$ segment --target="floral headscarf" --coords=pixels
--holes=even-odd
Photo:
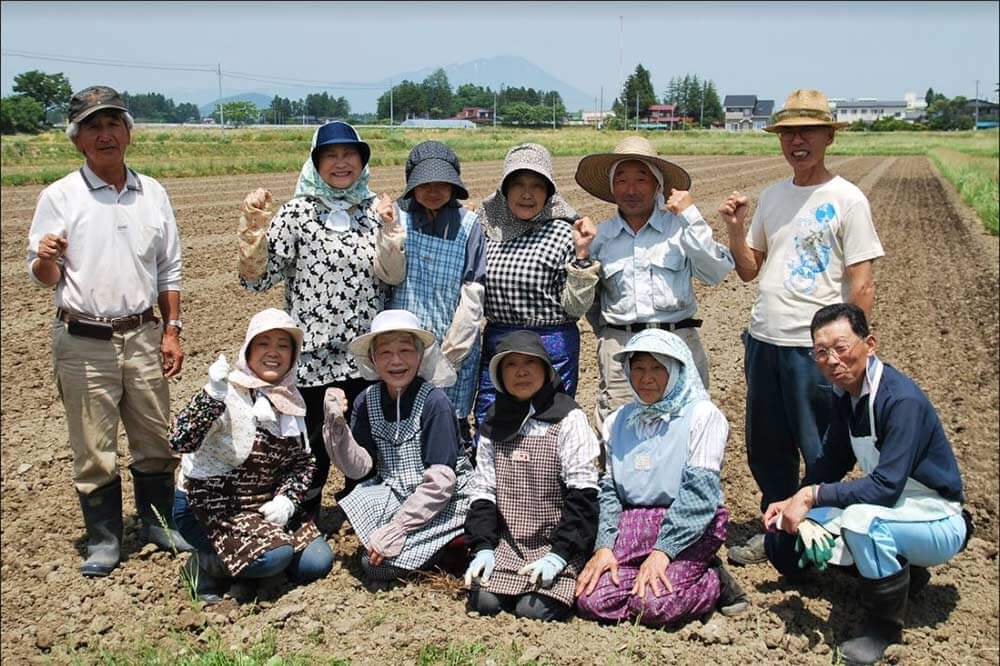
[[[640,437],[651,435],[661,421],[666,421],[678,414],[690,404],[709,399],[686,343],[677,335],[661,329],[647,329],[632,337],[624,348],[613,356],[622,363],[623,372],[629,380],[629,386],[639,407],[632,411],[626,424]],[[630,371],[630,360],[634,354],[643,352],[650,354],[669,371],[669,379],[663,397],[655,403],[649,404],[643,403],[631,382]]]
[[[370,170],[367,164],[363,167],[360,175],[350,187],[345,189],[333,188],[323,180],[312,161],[311,154],[316,145],[319,129],[317,129],[312,138],[310,155],[302,166],[293,197],[309,197],[318,198],[331,212],[324,221],[330,227],[336,229],[345,229],[350,225],[346,211],[353,206],[361,205],[375,196],[374,192],[369,189]]]

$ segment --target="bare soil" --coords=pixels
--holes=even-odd
[[[52,383],[48,332],[53,310],[50,294],[29,282],[23,262],[26,237],[39,186],[2,189],[2,591],[2,657],[5,662],[97,660],[103,650],[134,654],[149,644],[183,652],[218,635],[221,645],[247,648],[271,632],[281,654],[302,653],[316,659],[344,658],[357,663],[413,663],[424,646],[483,644],[489,654],[555,663],[829,663],[836,658],[831,646],[848,637],[863,614],[856,604],[856,581],[836,571],[800,588],[785,587],[768,564],[732,569],[753,600],[748,613],[661,632],[628,625],[607,627],[580,620],[550,626],[505,615],[490,620],[467,614],[457,580],[443,575],[421,578],[385,591],[370,591],[361,583],[354,553],[357,542],[332,499],[342,480],[332,476],[320,522],[339,557],[328,578],[295,590],[277,580],[256,603],[239,605],[232,601],[202,611],[190,602],[177,574],[181,559],[138,546],[135,516],[126,518],[125,561],[108,579],[86,580],[77,573],[85,536],[73,486],[64,415]],[[876,265],[877,301],[874,324],[883,358],[915,378],[936,405],[960,462],[977,531],[967,551],[935,570],[930,586],[911,601],[904,644],[890,648],[889,660],[910,663],[998,663],[998,246],[924,158],[834,157],[829,166],[867,191],[887,256]],[[296,174],[164,180],[175,206],[184,248],[185,371],[172,385],[173,408],[178,409],[203,385],[207,368],[218,353],[237,350],[249,316],[266,306],[281,306],[281,290],[258,296],[241,289],[235,275],[235,213],[244,193],[257,186],[271,187],[279,201],[290,196]],[[711,361],[711,393],[730,420],[732,431],[723,480],[732,521],[727,544],[736,546],[756,530],[758,497],[743,452],[744,390],[740,337],[757,289],[731,274],[720,286],[698,289],[703,340]],[[714,210],[727,193],[738,188],[756,197],[765,185],[788,174],[781,157],[707,157],[678,158],[691,172],[699,205],[723,242],[726,234]],[[588,196],[572,181],[577,158],[555,160],[563,194],[583,212],[602,220],[612,207]],[[580,400],[590,411],[597,388],[593,333],[584,323]],[[496,186],[499,162],[468,163],[463,174],[474,198],[483,198]],[[373,189],[398,192],[403,180],[401,167],[375,169]],[[130,483],[126,482],[126,506],[131,506]]]

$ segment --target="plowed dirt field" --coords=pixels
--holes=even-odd
[[[25,272],[24,247],[39,186],[2,189],[2,657],[4,662],[100,660],[103,649],[138,656],[143,645],[166,646],[166,654],[180,654],[198,641],[245,648],[271,634],[281,654],[301,653],[316,661],[340,658],[356,663],[414,663],[425,646],[470,646],[474,660],[568,663],[831,663],[834,647],[861,618],[853,579],[835,571],[801,588],[785,587],[767,564],[732,569],[752,597],[752,609],[736,619],[718,617],[670,632],[630,626],[604,627],[580,620],[550,626],[503,615],[489,620],[467,615],[456,581],[440,575],[375,593],[363,587],[353,554],[358,541],[339,517],[332,495],[342,478],[331,474],[320,522],[338,556],[328,578],[298,590],[275,584],[254,604],[225,603],[202,611],[192,606],[178,578],[179,559],[138,546],[135,517],[126,518],[125,561],[108,579],[86,580],[77,573],[83,542],[82,521],[72,483],[64,417],[51,378],[49,326],[53,313],[51,294],[31,284]],[[874,320],[882,357],[915,378],[937,407],[959,459],[977,532],[970,546],[951,563],[933,570],[931,585],[910,602],[904,645],[890,647],[889,660],[910,663],[998,663],[998,247],[924,158],[834,157],[827,164],[866,191],[887,256],[876,265],[877,297]],[[220,351],[232,355],[240,344],[248,317],[265,306],[282,306],[281,290],[258,296],[241,289],[235,275],[235,231],[238,203],[252,187],[268,186],[280,202],[291,196],[296,174],[163,180],[176,209],[184,250],[185,372],[171,384],[173,408],[178,409],[204,384],[207,367]],[[729,418],[732,430],[723,477],[726,500],[732,514],[728,545],[740,544],[756,529],[758,497],[743,452],[744,386],[740,337],[757,290],[732,274],[716,288],[698,287],[703,340],[711,358],[711,394]],[[781,157],[681,157],[677,161],[692,173],[694,197],[724,243],[726,233],[714,209],[735,188],[757,196],[765,185],[790,174]],[[578,158],[556,159],[557,179],[570,202],[599,221],[612,210],[576,187],[572,177]],[[590,411],[597,383],[593,333],[584,323],[579,400]],[[464,180],[477,201],[495,188],[500,162],[465,164]],[[374,170],[372,189],[398,194],[403,179],[401,166]],[[131,506],[130,483],[126,482],[126,506]]]

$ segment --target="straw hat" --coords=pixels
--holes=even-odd
[[[663,176],[664,195],[669,195],[670,189],[689,190],[691,185],[691,179],[688,173],[680,166],[659,157],[651,142],[641,136],[630,136],[625,138],[616,145],[612,153],[588,155],[581,160],[576,171],[575,180],[587,192],[607,202],[614,202],[610,181],[610,168],[616,161],[628,159],[640,159],[657,167]]]
[[[781,127],[798,126],[827,126],[837,129],[848,127],[848,122],[836,122],[833,115],[830,111],[827,97],[821,91],[809,89],[797,89],[785,101],[783,108],[773,115],[773,124],[764,128],[766,132],[777,133]]]

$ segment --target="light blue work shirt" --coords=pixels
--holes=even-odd
[[[655,210],[645,225],[635,233],[619,213],[600,224],[591,248],[591,257],[601,263],[600,290],[600,313],[607,323],[621,325],[643,322],[677,322],[691,317],[698,311],[691,277],[710,285],[718,284],[734,266],[734,261],[728,248],[714,240],[711,229],[695,205],[691,205],[679,215],[660,209]]]

